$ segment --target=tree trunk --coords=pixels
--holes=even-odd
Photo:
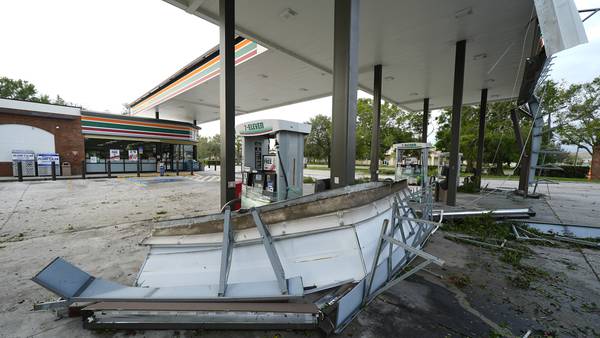
[[[595,145],[593,148],[591,166],[591,179],[594,180],[600,180],[600,145]]]
[[[502,161],[498,161],[496,162],[496,166],[493,170],[493,174],[495,175],[502,176],[504,175],[503,169],[503,165]]]

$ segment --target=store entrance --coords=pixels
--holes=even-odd
[[[160,142],[152,142],[129,140],[118,140],[85,138],[86,166],[87,173],[107,173],[109,165],[112,173],[133,173],[137,171],[139,161],[141,172],[158,172],[161,162],[165,167],[165,171],[190,170],[193,165],[194,170],[200,170],[199,164],[195,159],[196,145],[171,144]]]

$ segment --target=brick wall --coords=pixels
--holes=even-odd
[[[79,117],[72,119],[55,118],[14,114],[0,110],[0,124],[18,124],[36,127],[45,130],[54,135],[56,152],[60,155],[61,162],[71,162],[72,175],[79,175],[82,171],[81,161],[85,159],[84,140],[81,130],[81,120]],[[12,176],[12,163],[8,162],[0,162],[0,176]]]

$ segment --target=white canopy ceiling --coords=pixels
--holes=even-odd
[[[361,89],[371,92],[373,77],[372,69],[375,64],[383,64],[383,97],[410,110],[421,110],[423,98],[429,97],[431,109],[451,106],[455,42],[463,39],[467,41],[466,65],[463,102],[467,104],[479,102],[481,88],[488,88],[490,101],[515,97],[518,93],[521,82],[525,58],[529,57],[534,47],[535,13],[533,0],[455,0],[451,1],[431,0],[380,0],[360,2],[359,82]],[[238,33],[269,49],[236,67],[236,103],[239,113],[251,112],[330,95],[332,90],[334,0],[236,0],[236,25]],[[218,119],[218,78],[214,78],[160,104],[161,115],[166,112],[172,118],[204,122]],[[218,12],[218,0],[164,0],[169,3],[216,24]],[[155,114],[151,106],[137,114]]]

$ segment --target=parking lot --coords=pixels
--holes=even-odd
[[[154,220],[199,215],[219,211],[218,180],[208,177],[212,173],[202,173],[195,176],[135,177],[106,179],[0,183],[0,263],[3,272],[0,277],[0,337],[98,337],[131,335],[148,337],[191,336],[294,337],[319,336],[319,332],[265,332],[181,331],[97,332],[83,330],[79,318],[56,319],[51,312],[31,312],[34,303],[53,300],[57,297],[29,280],[56,256],[61,256],[94,275],[131,285],[146,253],[146,248],[138,245],[139,241],[149,234]],[[443,231],[437,231],[425,250],[447,261],[444,269],[432,268],[429,273],[421,272],[382,295],[370,306],[343,332],[342,336],[374,337],[399,335],[408,336],[486,336],[495,333],[522,335],[529,329],[557,332],[569,336],[589,336],[600,333],[597,323],[597,311],[590,299],[600,299],[600,284],[594,274],[600,270],[600,256],[597,250],[583,249],[579,252],[557,248],[535,247],[536,254],[526,259],[527,264],[544,268],[553,279],[534,281],[530,290],[513,289],[505,277],[516,273],[515,267],[498,261],[497,253],[477,247],[460,244],[446,239]],[[551,216],[565,221],[598,219],[598,184],[571,183],[562,185],[561,193],[552,194],[549,199],[527,200],[538,213],[538,217]],[[521,200],[500,194],[487,196],[474,202],[478,195],[460,195],[461,201],[485,207],[495,199],[511,206],[522,204]],[[457,287],[456,276],[468,276],[468,283]]]

